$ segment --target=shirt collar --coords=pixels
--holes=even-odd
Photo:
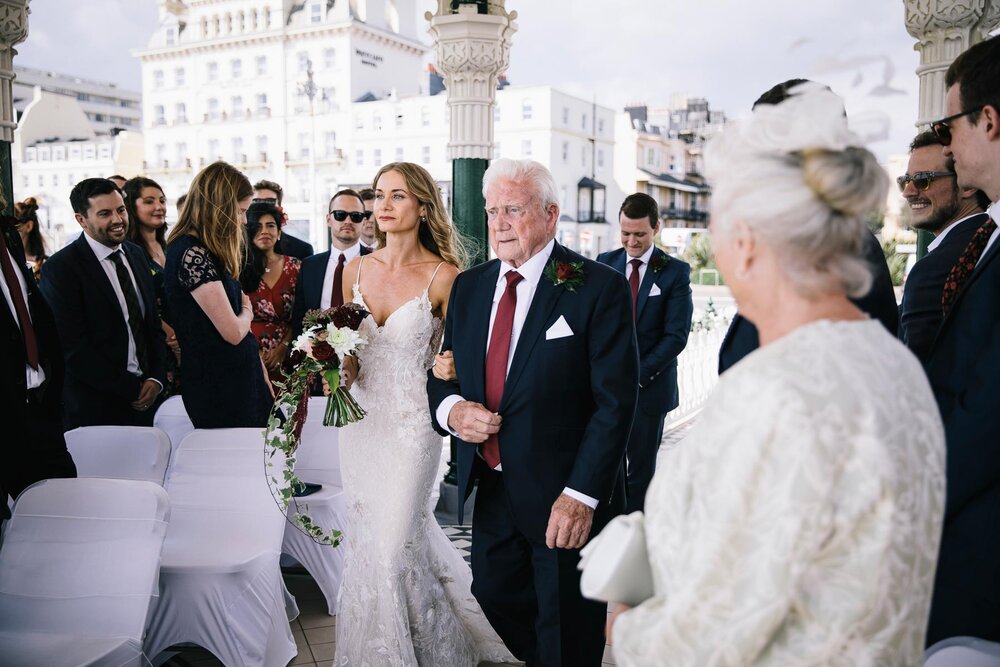
[[[555,243],[554,239],[548,242],[541,250],[519,267],[515,268],[505,262],[501,261],[500,266],[500,271],[497,282],[505,281],[504,277],[508,272],[516,270],[522,277],[525,283],[533,286],[537,285],[541,278],[542,274],[554,247]]]
[[[987,210],[988,215],[996,222],[1000,225],[1000,202],[993,202]]]
[[[944,240],[948,233],[961,223],[973,217],[980,215],[980,212],[972,215],[964,217],[953,222],[944,229],[928,244],[927,251],[929,253],[938,247]]]
[[[122,249],[121,243],[113,247],[109,247],[102,244],[92,238],[85,232],[82,233],[84,237],[99,261],[106,260],[114,252]]]
[[[634,258],[628,255],[626,250],[626,264],[630,263],[634,259],[639,259],[644,265],[649,263],[652,255],[655,248],[655,244],[650,246],[644,254],[637,258]]]
[[[340,254],[345,255],[345,264],[347,264],[360,254],[361,245],[360,241],[347,249],[341,250],[335,247],[331,246],[330,251],[330,261],[335,265]]]

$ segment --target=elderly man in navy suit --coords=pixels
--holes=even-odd
[[[666,414],[678,406],[677,357],[686,346],[691,325],[693,308],[689,264],[668,255],[654,245],[654,238],[659,230],[658,203],[646,193],[635,193],[624,199],[619,214],[622,248],[601,254],[597,260],[624,274],[629,282],[640,359],[639,398],[627,448],[627,511],[643,510],[646,491],[654,472]]]
[[[440,433],[458,436],[458,491],[464,500],[478,479],[472,542],[473,593],[500,637],[517,657],[534,666],[598,667],[602,662],[607,605],[582,599],[579,586],[579,549],[624,507],[624,454],[635,405],[638,382],[638,361],[628,286],[623,276],[554,242],[559,213],[558,190],[550,171],[536,162],[499,159],[483,175],[490,244],[497,258],[461,273],[453,284],[443,342],[444,350],[452,350],[457,380],[443,380],[429,372],[428,393],[432,421]]]
[[[77,184],[69,195],[76,219],[84,231],[75,241],[53,255],[43,266],[41,288],[52,309],[65,359],[66,374],[64,391],[65,427],[71,429],[79,426],[104,424],[150,426],[165,377],[165,351],[164,336],[157,310],[150,266],[142,250],[125,239],[129,222],[121,192],[111,180],[92,177]]]

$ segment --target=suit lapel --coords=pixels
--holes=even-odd
[[[96,285],[96,289],[104,295],[116,312],[121,312],[121,306],[116,295],[109,278],[101,266],[98,259],[85,238],[82,232],[76,241],[77,251],[81,258],[81,267],[83,271],[90,274],[90,283]]]
[[[969,277],[957,295],[954,302],[948,312],[939,329],[939,338],[940,332],[944,327],[952,318],[953,313],[958,309],[958,305],[972,285],[985,271],[990,263],[994,261],[1000,249],[1000,239],[997,239],[985,252]],[[978,224],[982,225],[985,221],[985,219]]]
[[[622,250],[618,251],[612,261],[611,265],[615,270],[624,275],[625,271],[626,259],[626,253],[623,248]]]
[[[499,276],[500,262],[494,259],[493,266],[489,267],[479,275],[469,309],[470,334],[463,343],[470,347],[467,358],[476,360],[483,359],[484,363],[472,363],[471,368],[470,385],[476,393],[476,397],[482,397],[485,401],[485,363],[492,305],[497,283]]]
[[[653,260],[660,254],[665,254],[655,248],[646,267],[645,274],[639,287],[636,314],[636,322],[641,316],[645,305],[648,299],[651,288],[656,279],[657,273],[653,270],[652,265]]]

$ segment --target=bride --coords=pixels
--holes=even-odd
[[[431,489],[437,474],[443,443],[427,419],[426,374],[440,343],[451,287],[465,259],[462,246],[446,215],[435,182],[422,167],[407,162],[384,165],[374,180],[377,252],[354,259],[344,270],[344,302],[355,301],[371,313],[360,326],[369,342],[360,353],[359,364],[345,363],[345,381],[368,414],[362,421],[342,428],[339,439],[344,489],[348,507],[348,524],[344,527],[347,564],[339,596],[334,665],[473,666],[482,661],[515,661],[495,633],[471,593],[471,570],[437,524],[430,508]]]

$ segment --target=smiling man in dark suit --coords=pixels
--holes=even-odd
[[[634,193],[624,200],[618,214],[623,248],[601,254],[597,260],[624,274],[630,285],[640,360],[640,388],[637,408],[630,434],[627,453],[628,512],[643,510],[646,491],[653,476],[666,414],[678,406],[677,357],[686,346],[691,325],[693,308],[689,264],[668,255],[654,245],[654,238],[659,230],[658,203],[645,193]]]
[[[129,223],[121,192],[112,181],[100,177],[80,181],[73,189],[70,197],[76,220],[84,230],[78,239],[52,256],[43,267],[41,287],[54,313],[60,340],[65,355],[66,377],[64,393],[65,427],[70,429],[86,425],[151,425],[164,380],[165,366],[163,333],[155,305],[155,294],[149,265],[142,250],[124,239]]]
[[[579,549],[624,507],[624,454],[637,396],[638,360],[628,286],[623,276],[554,242],[559,211],[557,186],[549,171],[537,162],[498,159],[483,176],[490,244],[497,258],[461,273],[453,284],[442,348],[452,350],[458,381],[444,381],[429,373],[428,392],[432,421],[440,433],[458,436],[458,486],[463,501],[478,478],[472,544],[473,592],[491,623],[513,654],[531,665],[588,667],[601,665],[607,605],[582,599],[579,586]]]
[[[943,317],[942,294],[946,279],[975,232],[987,219],[984,209],[990,204],[985,194],[974,188],[959,188],[953,158],[945,157],[941,141],[930,130],[917,135],[911,144],[907,172],[897,180],[911,213],[911,227],[933,233],[935,238],[928,247],[928,253],[914,265],[905,283],[900,312],[899,338],[925,364]]]

